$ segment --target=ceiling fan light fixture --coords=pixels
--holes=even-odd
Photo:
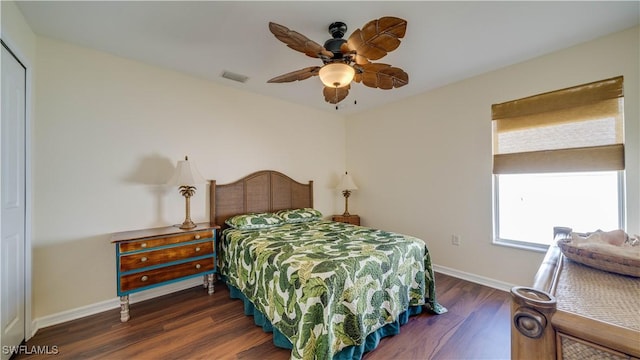
[[[351,83],[354,77],[355,73],[355,69],[351,66],[345,63],[337,62],[339,63],[330,63],[323,66],[319,71],[319,76],[323,84],[328,87],[337,88],[343,87]]]

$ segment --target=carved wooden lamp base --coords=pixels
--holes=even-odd
[[[185,197],[185,205],[186,215],[184,221],[179,228],[182,229],[192,229],[196,227],[196,224],[191,220],[190,215],[190,197],[194,195],[196,190],[195,186],[181,186],[180,189],[181,194]]]
[[[342,215],[346,217],[350,216],[349,212],[348,211],[348,199],[351,193],[351,191],[349,190],[343,190],[343,192],[342,192],[345,198],[345,211]]]

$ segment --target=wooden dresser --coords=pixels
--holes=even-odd
[[[214,275],[217,271],[216,232],[220,227],[206,223],[200,223],[193,229],[183,230],[175,226],[147,229],[123,232],[113,234],[111,241],[116,247],[117,292],[121,303],[121,322],[129,321],[129,294],[149,289],[197,276],[203,276],[205,286],[211,295],[214,291]]]
[[[640,278],[615,274],[586,266],[568,259],[564,257],[557,246],[551,246],[548,251],[531,287],[515,287],[511,290],[512,298],[511,347],[512,359],[564,359],[568,360],[597,359],[640,359]],[[562,237],[571,235],[557,232],[554,243]]]
[[[351,215],[347,216],[341,215],[333,215],[332,217],[332,221],[346,223],[354,225],[360,225],[360,217],[357,215]]]

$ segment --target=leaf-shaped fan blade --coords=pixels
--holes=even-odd
[[[305,36],[284,26],[271,22],[270,21],[269,26],[270,31],[281,41],[286,44],[289,48],[306,54],[311,57],[318,58],[323,55],[329,58],[333,58],[333,53],[327,50],[321,45],[311,40]]]
[[[350,84],[340,88],[330,87],[324,87],[323,93],[326,102],[333,104],[337,104],[338,103],[347,97],[350,88]]]
[[[355,63],[360,65],[369,63],[369,61],[366,57],[362,56],[359,56],[355,50],[350,49],[348,44],[349,43],[345,42],[341,45],[340,50],[341,52],[345,57],[350,56]]]
[[[396,17],[383,17],[369,22],[361,30],[357,29],[352,33],[347,42],[349,49],[357,51],[357,55],[355,60],[359,65],[368,62],[361,58],[372,60],[376,60],[382,58],[388,53],[396,49],[400,44],[400,39],[405,36],[407,21]]]
[[[354,77],[354,81],[359,83],[361,82],[366,86],[374,88],[387,89],[397,88],[406,85],[409,81],[407,73],[401,69],[387,64],[375,63],[370,63],[357,67],[362,71],[358,71]]]
[[[275,77],[267,81],[269,83],[281,83],[286,82],[299,81],[304,80],[312,76],[317,76],[321,67],[317,66],[309,67],[291,72]]]

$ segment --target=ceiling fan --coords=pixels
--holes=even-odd
[[[308,67],[281,75],[268,80],[268,83],[279,83],[303,80],[318,75],[325,86],[323,92],[326,102],[336,104],[347,97],[353,80],[366,86],[374,88],[387,89],[397,88],[408,84],[408,74],[401,69],[387,64],[370,62],[373,60],[378,60],[397,48],[405,34],[407,21],[396,17],[383,17],[369,22],[361,29],[356,29],[346,41],[343,37],[347,29],[346,23],[340,22],[334,22],[328,27],[332,38],[326,41],[323,46],[301,34],[286,27],[272,22],[269,23],[269,28],[276,38],[285,43],[289,48],[303,53],[310,57],[320,58],[325,65]]]

